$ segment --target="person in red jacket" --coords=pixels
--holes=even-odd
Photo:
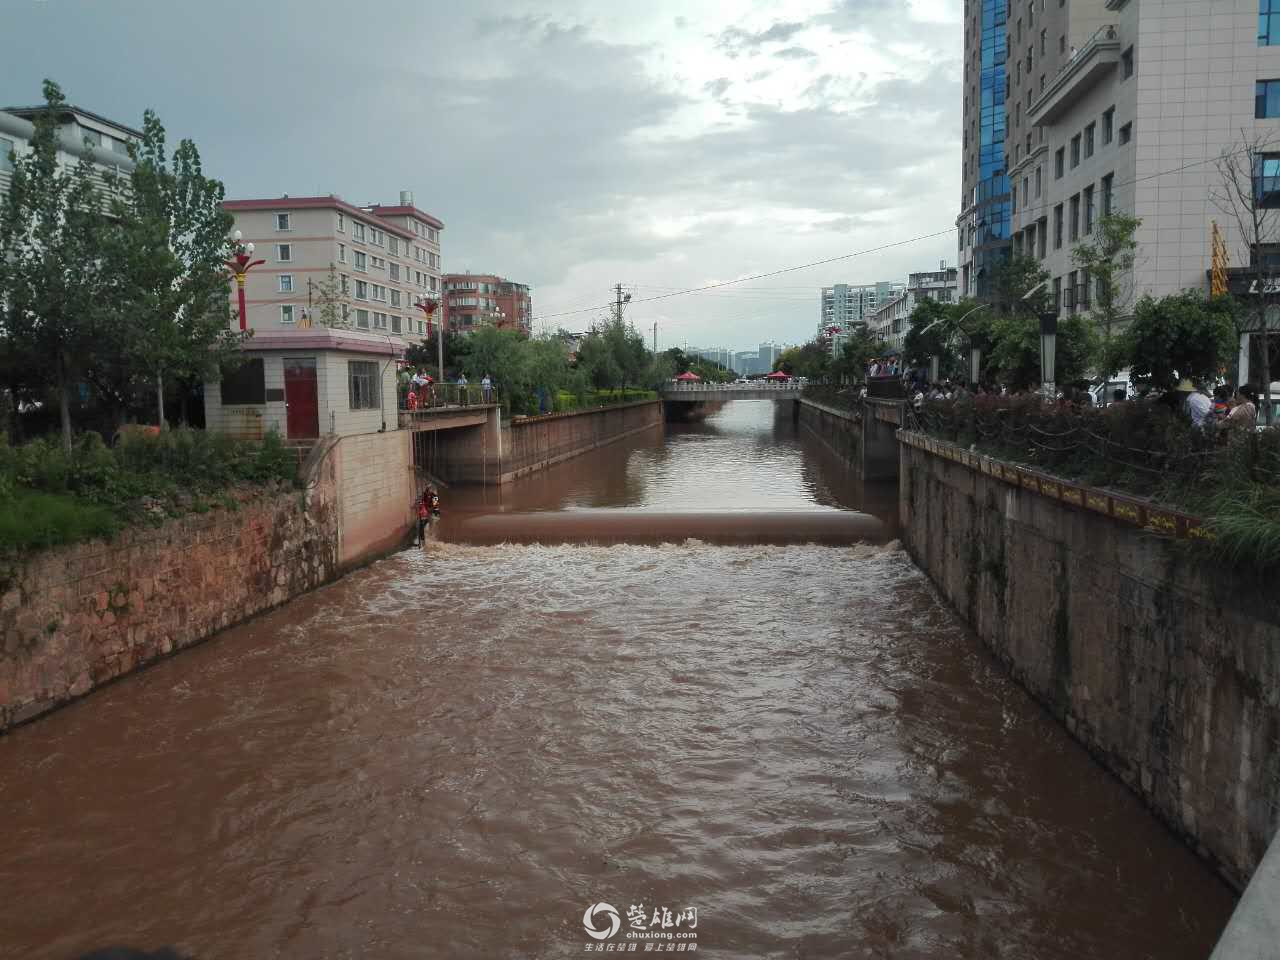
[[[417,533],[417,539],[415,546],[425,544],[426,533],[430,520],[429,494],[425,490],[423,494],[417,503],[417,518],[418,522]]]

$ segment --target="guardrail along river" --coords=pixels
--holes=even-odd
[[[440,545],[395,556],[0,738],[0,956],[68,958],[106,944],[171,945],[200,958],[572,957],[616,944],[730,958],[1205,958],[1232,907],[1234,896],[997,668],[896,545]],[[502,502],[503,509],[691,507],[834,510],[858,498],[767,402],[730,404],[705,423],[632,439],[563,465]],[[447,491],[445,509],[481,510],[482,495]]]

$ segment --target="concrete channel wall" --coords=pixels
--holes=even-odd
[[[1276,831],[1280,797],[1280,594],[1247,581],[1241,573],[1199,559],[1197,538],[1206,535],[1199,522],[1125,498],[1033,474],[905,431],[900,437],[900,515],[904,540],[915,561],[1019,682],[1067,726],[1068,730],[1239,889],[1248,882]]]
[[[641,401],[633,403],[518,419],[500,425],[500,412],[494,408],[486,424],[470,428],[440,430],[434,439],[437,448],[433,451],[434,472],[447,483],[474,484],[506,483],[642,431],[658,427],[662,421],[662,403],[658,401]]]

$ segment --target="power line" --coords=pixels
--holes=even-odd
[[[957,229],[953,226],[942,230],[880,245],[799,265],[787,267],[735,279],[689,288],[678,288],[666,293],[632,299],[631,303],[647,303],[719,289],[756,280],[782,275],[846,260],[950,234]],[[1213,157],[1189,162],[1176,167],[1139,176],[1113,184],[1113,188],[1130,185],[1159,177],[1181,172],[1191,168],[1249,152],[1247,147]],[[539,321],[608,309],[615,307],[615,303],[606,303],[589,307],[547,314],[533,318],[530,322]],[[1050,209],[1050,204],[1046,201],[1030,209],[1036,213]],[[1016,191],[1017,183],[1011,180],[1011,195]]]
[[[952,226],[939,231],[903,240],[890,242],[873,247],[804,264],[787,267],[739,278],[642,298],[632,299],[632,303],[652,302],[689,294],[712,290],[750,281],[794,272],[862,256],[942,236],[954,232],[956,227]],[[541,320],[611,308],[613,304],[607,304],[576,310],[544,315],[533,319]]]

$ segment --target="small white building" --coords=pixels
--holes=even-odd
[[[403,343],[396,338],[350,330],[315,328],[303,330],[259,331],[243,346],[247,361],[218,382],[205,384],[206,429],[248,439],[258,439],[273,430],[289,441],[315,440],[323,435],[349,436],[398,429],[396,360],[403,355]]]

